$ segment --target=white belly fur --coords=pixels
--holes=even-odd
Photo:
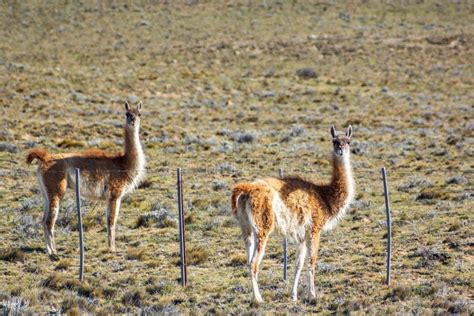
[[[294,212],[287,208],[280,196],[278,192],[274,191],[272,203],[273,211],[275,219],[275,229],[280,235],[286,236],[295,241],[303,241],[305,238],[307,232],[311,225],[312,220],[310,216],[304,220],[304,224],[300,224],[298,219]]]

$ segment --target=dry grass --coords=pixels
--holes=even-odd
[[[11,262],[24,262],[25,258],[25,254],[21,249],[15,248],[11,248],[13,249],[5,249],[1,250],[0,255],[0,260]]]
[[[109,4],[105,2],[1,2],[0,7],[0,183],[0,312],[92,314],[184,313],[209,314],[256,313],[308,314],[319,313],[393,314],[472,314],[473,212],[472,148],[474,139],[472,58],[474,38],[472,5],[465,1],[444,2],[424,1],[406,3],[310,1],[261,1],[201,1],[136,2]],[[265,304],[253,305],[244,245],[229,209],[230,188],[237,182],[264,176],[276,176],[280,166],[286,174],[296,174],[313,179],[329,179],[330,124],[342,129],[351,123],[354,129],[353,162],[358,197],[338,228],[322,236],[317,277],[317,300],[307,298],[307,278],[303,276],[299,303],[291,304],[287,286],[282,280],[281,237],[271,237],[259,279]],[[54,152],[69,152],[91,147],[120,152],[122,145],[123,99],[144,101],[141,136],[149,168],[147,181],[123,201],[117,231],[117,253],[107,251],[104,202],[87,201],[84,205],[86,256],[85,284],[78,281],[78,236],[73,191],[67,193],[59,214],[55,237],[60,261],[52,262],[45,252],[41,222],[43,202],[35,177],[35,167],[25,165],[25,155],[31,147],[42,147]],[[179,284],[176,189],[176,167],[183,169],[190,282],[185,290]],[[393,278],[391,288],[384,287],[385,223],[379,167],[387,166],[393,219]],[[290,277],[295,258],[292,244],[289,249]]]

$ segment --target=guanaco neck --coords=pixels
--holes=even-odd
[[[128,170],[142,170],[144,167],[144,159],[143,150],[139,140],[139,126],[131,127],[127,125],[125,127],[125,132],[124,153],[126,168]]]
[[[330,185],[330,216],[342,216],[345,212],[354,194],[354,183],[350,161],[350,152],[346,152],[342,157],[334,153],[332,158],[333,170],[332,179]]]

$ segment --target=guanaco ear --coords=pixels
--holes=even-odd
[[[352,127],[350,124],[347,130],[346,135],[348,138],[351,138],[352,132]]]
[[[125,101],[125,107],[126,111],[130,111],[130,106],[128,102],[129,101]]]
[[[140,101],[137,106],[137,111],[140,112],[142,107],[142,101]]]
[[[331,134],[333,138],[336,138],[336,135],[337,133],[334,125],[332,125],[331,128]]]

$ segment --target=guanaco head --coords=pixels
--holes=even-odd
[[[127,101],[125,103],[127,126],[133,128],[137,127],[138,128],[140,124],[140,120],[142,103],[141,100],[138,104],[136,108],[132,109]]]
[[[352,128],[350,124],[349,126],[345,134],[346,135],[337,135],[337,132],[333,124],[333,126],[331,126],[331,133],[333,140],[333,145],[334,153],[339,156],[344,156],[349,154],[350,150],[350,141],[352,133]]]

